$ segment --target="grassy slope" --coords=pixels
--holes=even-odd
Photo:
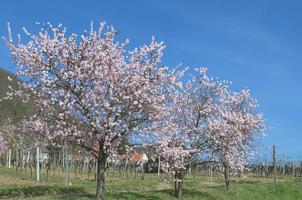
[[[302,178],[281,180],[274,186],[271,179],[246,179],[232,183],[232,189],[228,192],[225,191],[222,180],[211,182],[201,177],[195,179],[191,178],[186,180],[183,200],[272,200],[302,200]],[[41,185],[33,181],[28,179],[28,175],[24,175],[19,178],[15,175],[14,169],[3,172],[2,168],[0,174],[0,199],[18,199],[22,198],[27,199],[45,200],[54,199],[94,199],[95,182],[86,180],[70,179],[73,186],[66,187],[62,186],[63,179],[55,176],[51,184],[46,184],[45,175]],[[146,175],[145,180],[131,178],[125,179],[119,179],[108,174],[106,185],[107,199],[124,199],[133,200],[137,199],[154,200],[174,200],[172,185],[164,184],[157,176],[151,175]],[[70,174],[71,177],[74,175]]]

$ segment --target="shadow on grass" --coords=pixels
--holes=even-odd
[[[176,200],[175,194],[173,189],[164,189],[162,190],[156,190],[145,192],[122,192],[112,193],[108,196],[112,197],[109,199],[122,200],[132,200],[136,199],[143,200],[159,200],[174,199]],[[212,196],[208,193],[197,190],[191,189],[184,189],[183,192],[183,198],[186,199],[190,199],[211,200],[219,200]]]
[[[57,198],[68,199],[77,199],[82,197],[85,198],[89,198],[93,199],[94,195],[88,193],[83,189],[85,188],[78,187],[74,187],[52,186],[29,186],[23,185],[25,186],[15,185],[7,185],[0,188],[0,199],[17,198],[27,198],[31,197],[48,196],[56,196]]]
[[[202,190],[190,189],[184,189],[183,192],[183,197],[187,199],[192,199],[209,200],[218,200],[218,199],[210,194],[211,193],[200,191]],[[174,190],[172,194],[174,195]]]
[[[249,185],[262,184],[264,183],[259,182],[261,181],[247,180],[241,180],[237,181],[235,180],[231,180],[230,183],[230,188],[233,188],[234,186],[241,185]],[[208,188],[221,189],[225,189],[226,187],[224,182],[221,183],[223,184],[217,185],[211,185],[207,186]]]
[[[163,198],[158,197],[160,196],[155,195],[150,192],[145,193],[139,192],[120,192],[122,193],[117,192],[115,193],[110,193],[108,196],[112,197],[109,199],[122,200],[130,200],[134,199],[145,200],[162,200]]]

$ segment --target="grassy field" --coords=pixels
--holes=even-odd
[[[200,176],[195,178],[187,178],[185,181],[185,186],[183,199],[186,200],[260,200],[302,200],[302,178],[278,180],[277,184],[273,184],[271,179],[261,178],[249,178],[233,180],[230,191],[225,191],[223,180],[219,180],[211,181],[204,177]],[[14,169],[0,169],[0,199],[25,199],[46,200],[55,199],[53,200],[65,199],[69,200],[74,199],[81,199],[83,200],[94,199],[95,187],[95,182],[91,180],[82,180],[74,177],[71,173],[69,178],[70,186],[63,186],[64,180],[59,176],[50,176],[47,181],[42,173],[42,182],[40,183],[30,179],[29,175],[24,173],[17,175]],[[156,175],[151,174],[147,174],[144,180],[132,177],[126,178],[118,178],[117,175],[107,175],[106,190],[106,196],[108,200],[113,199],[117,199],[138,200],[142,199],[147,200],[175,200],[173,188],[172,184],[164,183],[162,179]]]

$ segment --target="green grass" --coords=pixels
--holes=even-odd
[[[278,180],[277,184],[273,184],[272,179],[263,178],[255,179],[257,178],[240,179],[231,183],[230,191],[226,191],[222,179],[211,181],[204,177],[200,176],[195,178],[188,178],[185,180],[183,200],[188,200],[302,200],[302,178],[298,178],[294,179],[290,178]],[[42,183],[38,183],[30,178],[29,174],[24,173],[17,175],[13,169],[0,169],[0,199],[25,199],[46,200],[81,199],[83,200],[94,199],[95,187],[95,181],[84,179],[80,180],[71,173],[68,178],[73,186],[63,186],[64,180],[59,176],[49,177],[47,182],[44,174],[42,174]],[[106,199],[111,200],[142,200],[175,200],[173,188],[173,184],[165,184],[161,178],[152,174],[146,174],[145,180],[141,180],[139,176],[136,180],[132,175],[128,178],[118,178],[118,174],[108,174],[106,182]]]

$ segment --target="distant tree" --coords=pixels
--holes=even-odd
[[[179,199],[182,195],[182,191],[185,173],[188,166],[188,162],[194,155],[198,154],[198,156],[207,155],[224,166],[224,171],[226,186],[227,190],[229,187],[229,170],[242,171],[247,161],[251,156],[256,137],[262,134],[265,128],[262,114],[257,112],[257,103],[250,95],[249,90],[243,90],[239,92],[234,92],[229,89],[230,82],[217,80],[207,76],[206,72],[207,68],[197,68],[195,74],[186,82],[184,82],[181,88],[175,91],[172,107],[163,124],[166,129],[165,135],[162,129],[156,141],[152,145],[159,153],[163,159],[163,163],[162,167],[175,172],[175,194]]]
[[[161,166],[160,166],[162,170],[170,175],[172,172],[174,183],[174,187],[175,195],[177,198],[181,198],[183,194],[184,179],[186,172],[187,166],[187,162],[188,158],[190,158],[192,151],[191,149],[187,149],[183,143],[176,137],[172,137],[168,136],[161,140],[148,145],[146,145],[148,149],[152,150],[158,154],[161,158]]]
[[[228,92],[222,100],[218,107],[217,105],[215,112],[208,118],[208,135],[207,139],[209,143],[210,150],[218,162],[219,161],[224,167],[224,174],[227,191],[230,183],[229,178],[230,170],[240,171],[244,170],[245,163],[253,156],[254,147],[257,137],[261,137],[263,132],[265,129],[263,114],[256,112],[257,104],[256,100],[252,98],[248,90],[243,90],[239,92]]]
[[[242,171],[246,163],[251,157],[256,137],[261,136],[265,128],[263,115],[257,112],[257,105],[256,100],[252,98],[248,90],[243,90],[239,92],[231,91],[229,87],[231,81],[221,81],[207,76],[205,68],[198,68],[197,75],[193,75],[190,81],[184,85],[184,91],[181,99],[183,103],[179,103],[180,115],[177,119],[182,126],[186,127],[187,133],[187,140],[180,141],[188,141],[186,147],[201,155],[208,155],[224,166],[224,171],[226,186],[227,190],[229,187],[229,170]]]
[[[175,189],[175,194],[178,198],[182,197],[184,183],[184,179],[188,166],[188,162],[191,158],[193,154],[197,153],[206,154],[209,149],[207,126],[207,118],[218,104],[217,99],[226,94],[227,88],[227,82],[223,81],[217,81],[210,78],[206,75],[206,68],[197,68],[196,70],[189,80],[183,83],[178,90],[175,90],[173,101],[171,103],[171,108],[163,123],[164,129],[162,129],[155,142],[152,144],[157,150],[161,156],[163,162],[162,167],[165,171],[174,171]],[[161,133],[165,130],[165,134]]]

